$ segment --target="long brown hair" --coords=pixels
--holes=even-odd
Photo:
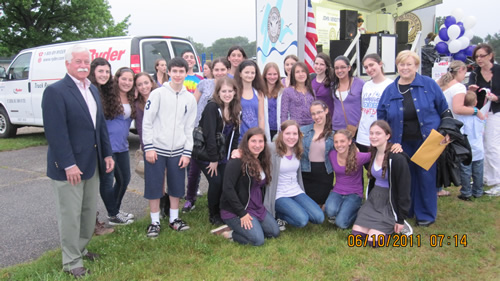
[[[248,130],[244,135],[239,145],[239,150],[241,151],[242,171],[243,175],[246,175],[246,171],[248,167],[248,175],[253,178],[261,180],[260,173],[260,168],[264,171],[266,178],[266,184],[269,184],[271,181],[271,161],[270,152],[267,144],[265,144],[264,149],[256,159],[249,149],[248,144],[248,140],[252,137],[256,135],[263,135],[264,143],[267,143],[267,138],[266,138],[264,130],[258,127],[253,127]]]
[[[316,97],[313,88],[312,89],[310,74],[308,68],[306,64],[302,62],[298,62],[293,65],[293,66],[290,72],[290,87],[292,87],[297,90],[296,85],[297,87],[297,82],[295,76],[295,71],[297,67],[299,67],[305,70],[307,77],[305,82],[305,86],[308,92],[312,94],[315,99]]]
[[[92,61],[89,75],[88,77],[92,84],[97,87],[100,93],[102,100],[103,93],[108,93],[113,91],[113,83],[111,71],[111,66],[109,62],[106,59],[102,58],[97,58]],[[106,66],[106,64],[109,68],[110,72],[110,76],[108,80],[104,85],[100,85],[96,80],[95,73],[96,68],[99,66]]]
[[[281,80],[280,72],[279,68],[277,64],[273,62],[269,62],[264,67],[262,76],[264,81],[264,95],[268,97],[269,98],[277,98],[280,91],[283,87]],[[278,74],[278,78],[272,90],[273,91],[269,91],[267,78],[266,77],[267,74],[273,67]]]
[[[119,78],[124,74],[122,73],[128,72],[132,74],[134,79],[135,75],[132,69],[126,67],[122,67],[118,69],[113,78],[113,94],[108,97],[103,101],[103,106],[107,101],[107,107],[104,108],[104,114],[107,119],[113,119],[120,115],[124,114],[124,109],[120,99]],[[136,87],[132,86],[131,90],[126,93],[128,101],[131,107],[131,118],[134,119],[135,117],[135,106],[133,106],[135,97],[135,88]]]
[[[240,96],[243,92],[243,82],[241,77],[241,73],[246,67],[253,66],[255,70],[255,76],[253,81],[252,82],[252,86],[259,94],[264,92],[264,88],[263,84],[264,84],[258,65],[253,61],[249,60],[243,60],[238,67],[237,71],[235,73],[234,78],[237,83],[237,84],[241,91],[239,92]]]
[[[337,135],[338,134],[342,134],[347,137],[347,139],[352,142],[351,143],[348,149],[348,153],[346,161],[346,169],[345,171],[346,175],[356,171],[357,169],[357,149],[354,141],[351,132],[345,129],[340,129],[335,132],[333,136]]]
[[[223,117],[224,122],[232,123],[235,127],[239,125],[239,117],[241,110],[240,96],[238,93],[238,88],[235,81],[229,77],[225,76],[217,80],[212,98],[213,101],[217,103],[222,110],[222,113],[224,110],[226,105],[224,103],[221,99],[219,93],[223,85],[230,86],[235,91],[234,96],[230,103],[228,108],[230,120],[226,120],[223,113]]]
[[[388,165],[389,155],[390,152],[393,144],[389,142],[388,142],[385,149],[384,153],[384,157],[382,165],[382,178],[385,178],[386,173]],[[377,126],[381,128],[385,133],[385,134],[393,136],[392,135],[392,131],[389,124],[384,120],[376,120],[371,124],[370,129],[375,126]],[[368,170],[367,171],[367,176],[371,179],[373,179],[373,174],[372,176],[371,171],[377,152],[377,148],[370,146],[371,157]]]
[[[285,120],[281,125],[280,130],[277,137],[275,141],[276,149],[277,154],[281,157],[285,156],[287,151],[287,147],[283,139],[283,133],[287,128],[291,126],[295,126],[297,128],[298,132],[298,140],[294,147],[293,146],[293,151],[296,157],[296,158],[300,160],[303,152],[303,142],[302,144],[303,135],[300,129],[300,127],[298,123],[294,120]]]
[[[134,78],[134,87],[137,88],[136,86],[138,78],[139,78],[143,76],[149,77],[148,78],[151,84],[151,92],[158,87],[157,83],[154,81],[149,73],[143,72],[139,72],[141,73],[137,73]],[[146,101],[142,95],[143,94],[138,93],[137,100],[141,109],[144,110],[144,109],[146,102]]]
[[[315,61],[319,58],[323,60],[325,64],[326,67],[325,74],[326,75],[324,81],[323,80],[323,85],[328,88],[330,87],[332,82],[333,82],[334,73],[334,69],[333,69],[330,57],[327,54],[323,53],[319,52],[321,53],[318,53],[315,59]]]
[[[165,61],[165,63],[167,63],[166,60],[164,58],[160,58],[155,61],[155,73],[156,77],[158,75],[158,71],[157,67],[158,67],[160,62],[163,61]],[[162,84],[166,82],[168,82],[169,79],[167,71],[162,75]],[[161,77],[157,77],[158,80]]]
[[[310,112],[313,106],[321,106],[324,111],[328,110],[329,111],[326,115],[326,118],[323,130],[316,140],[316,141],[325,138],[329,137],[333,132],[332,127],[332,112],[330,112],[331,108],[330,110],[328,106],[324,101],[317,99],[319,100],[314,100],[311,104],[310,108]]]

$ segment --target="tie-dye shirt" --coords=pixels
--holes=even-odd
[[[199,75],[195,74],[193,75],[187,75],[187,76],[184,81],[184,85],[189,92],[194,94],[195,91],[199,82],[204,79],[203,78],[203,77]]]

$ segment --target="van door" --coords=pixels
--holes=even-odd
[[[195,54],[196,62],[196,63],[193,68],[194,73],[198,73],[201,71],[201,67],[199,65],[198,57],[192,46],[188,41],[182,40],[173,39],[169,42],[171,43],[171,47],[173,51],[175,57],[180,57],[184,51],[188,50],[194,53],[192,54]]]
[[[1,100],[4,105],[11,123],[16,125],[23,124],[31,124],[33,120],[32,102],[31,98],[30,71],[32,52],[28,52],[20,55],[13,61],[10,67],[7,71],[7,79],[0,83],[1,94]]]

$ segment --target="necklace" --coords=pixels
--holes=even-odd
[[[397,84],[397,88],[399,93],[402,95],[403,95],[410,91],[412,88],[410,87],[406,90],[403,92],[402,93],[399,87],[399,84]]]

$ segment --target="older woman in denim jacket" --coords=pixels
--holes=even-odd
[[[399,77],[385,89],[381,97],[377,110],[378,119],[387,121],[392,128],[391,143],[401,143],[404,151],[411,157],[429,135],[432,129],[436,129],[440,126],[441,115],[448,107],[444,94],[435,81],[430,78],[416,73],[420,63],[420,59],[416,53],[411,51],[403,51],[398,54],[396,61]],[[414,163],[410,163],[412,204],[409,213],[409,218],[415,215],[418,226],[428,226],[435,222],[437,214],[437,198],[436,177],[437,169],[435,164],[427,171]]]
[[[332,120],[328,105],[324,102],[320,100],[316,100],[310,105],[310,110],[314,123],[300,128],[304,136],[303,141],[303,146],[304,150],[300,161],[303,181],[306,194],[321,206],[324,204],[332,188],[334,176],[332,165],[328,156],[329,152],[333,149],[333,141]]]

